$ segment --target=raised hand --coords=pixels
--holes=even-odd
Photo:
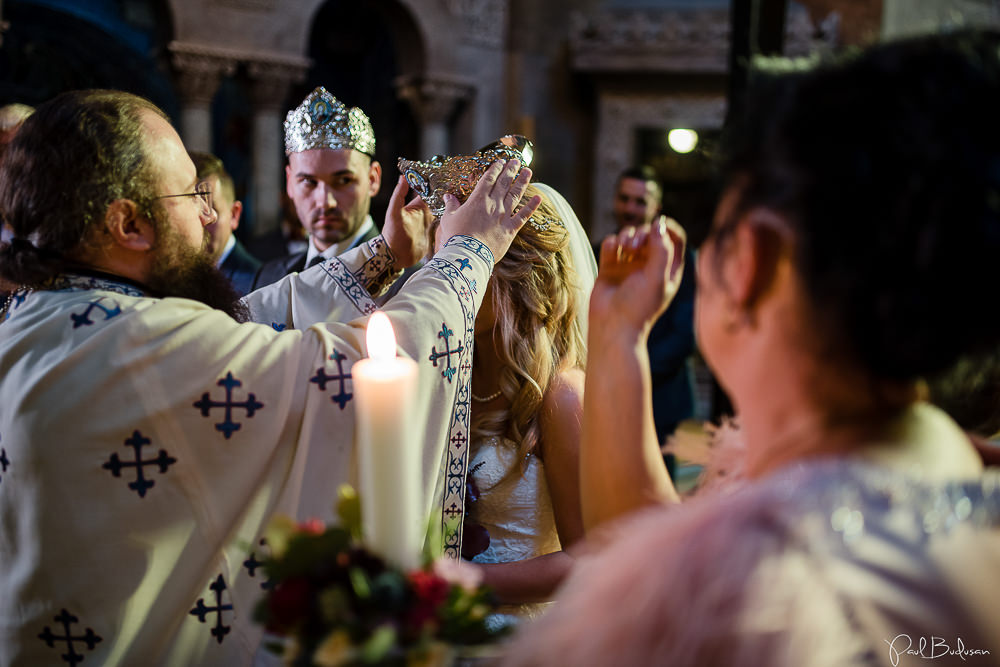
[[[668,306],[678,290],[683,273],[686,235],[682,227],[674,220],[661,215],[660,220],[652,225],[639,228],[627,228],[616,235],[605,238],[601,248],[599,272],[591,295],[590,318],[591,322],[615,322],[647,331]]]
[[[404,203],[409,187],[404,177],[400,176],[391,196],[386,213],[382,234],[396,258],[396,268],[401,269],[411,266],[426,255],[430,245],[430,237],[429,230],[434,218],[425,202],[418,196],[408,203]]]
[[[515,212],[516,207],[529,183],[532,173],[527,167],[521,168],[519,160],[513,159],[504,163],[497,161],[487,169],[464,204],[460,204],[457,198],[449,194],[445,194],[445,212],[442,216],[437,235],[437,242],[439,247],[454,235],[461,234],[473,236],[487,245],[497,261],[504,255],[518,232],[542,201],[537,195]]]

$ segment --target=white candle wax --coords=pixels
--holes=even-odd
[[[417,365],[413,360],[395,357],[395,340],[387,317],[380,312],[373,315],[369,323],[368,344],[370,358],[357,362],[351,371],[357,406],[357,429],[360,475],[360,494],[363,532],[366,543],[373,551],[395,566],[410,570],[419,566],[424,529],[421,513],[420,484],[421,466],[416,439],[418,426],[413,423],[412,412],[417,383]],[[388,338],[378,340],[380,333]]]

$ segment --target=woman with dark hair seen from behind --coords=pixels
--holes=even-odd
[[[901,665],[933,657],[936,664],[996,664],[1000,653],[1000,612],[992,585],[1000,558],[1000,473],[986,467],[964,431],[940,409],[921,400],[921,380],[1000,343],[1000,307],[984,300],[1000,246],[1000,35],[966,32],[880,45],[837,63],[774,78],[754,91],[742,125],[731,134],[725,167],[726,185],[710,236],[699,255],[696,323],[700,347],[740,415],[747,453],[747,483],[726,493],[708,493],[681,506],[660,464],[648,404],[641,401],[648,372],[643,337],[676,288],[683,233],[668,225],[606,241],[589,316],[608,325],[591,328],[581,458],[581,487],[585,525],[606,548],[578,562],[559,596],[561,603],[525,633],[508,654],[510,664],[831,665]]]

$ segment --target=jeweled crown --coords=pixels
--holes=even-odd
[[[286,155],[313,149],[353,149],[373,157],[375,153],[375,137],[370,121],[359,107],[348,108],[322,86],[313,90],[299,106],[289,112],[284,123]]]
[[[398,158],[398,169],[405,177],[409,185],[427,204],[434,216],[438,217],[445,212],[444,194],[449,193],[457,197],[460,202],[465,202],[482,175],[493,162],[500,160],[518,159],[523,166],[529,166],[533,157],[533,143],[522,135],[507,135],[480,149],[474,155],[443,156],[438,155],[425,162]],[[528,222],[538,229],[545,229],[551,221],[561,225],[559,220],[535,214]]]

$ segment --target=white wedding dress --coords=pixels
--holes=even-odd
[[[476,563],[499,563],[523,560],[561,550],[550,496],[546,481],[543,462],[536,456],[529,456],[522,472],[517,444],[509,439],[495,436],[474,441],[471,448],[469,473],[480,491],[479,499],[469,505],[469,518],[489,531],[490,544],[487,550],[471,559]],[[505,624],[540,614],[549,603],[501,606],[497,615],[491,619],[491,624]]]

